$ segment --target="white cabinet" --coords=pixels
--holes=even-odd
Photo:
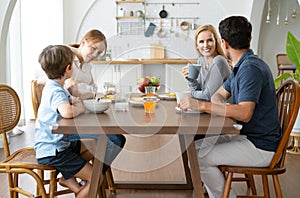
[[[94,61],[92,73],[96,83],[98,84],[99,90],[100,92],[103,91],[103,82],[111,82],[116,83],[117,89],[121,86],[131,86],[133,91],[138,92],[137,87],[138,87],[137,80],[138,78],[146,76],[158,76],[161,81],[161,85],[160,92],[163,93],[188,90],[189,89],[188,84],[182,73],[182,67],[189,63],[196,63],[196,59],[186,60],[188,59],[146,59],[142,60],[134,60],[122,61],[114,60],[110,62],[102,61]]]
[[[133,91],[137,88],[137,79],[142,76],[142,67],[140,64],[130,65],[132,64],[127,65],[123,64],[93,64],[92,74],[94,78],[95,83],[98,85],[98,92],[103,92],[103,83],[106,82],[112,82],[116,84],[117,90],[117,92],[121,85],[122,86],[131,86]]]
[[[184,77],[182,73],[182,67],[186,65],[176,64],[166,64],[166,71],[165,75],[166,81],[166,92],[172,92],[188,90],[188,85],[187,81]]]

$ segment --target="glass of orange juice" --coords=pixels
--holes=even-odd
[[[150,97],[152,96],[148,97],[146,97],[148,96],[144,97],[144,107],[145,113],[154,113],[155,111],[157,100],[157,98],[155,97]]]
[[[146,97],[151,97],[155,96],[156,88],[155,86],[145,86],[145,91]]]

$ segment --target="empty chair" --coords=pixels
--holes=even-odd
[[[278,176],[279,174],[283,174],[286,170],[284,165],[286,153],[286,150],[290,134],[298,114],[299,107],[300,103],[300,87],[297,81],[289,80],[282,84],[279,88],[276,93],[279,111],[279,119],[281,124],[282,130],[282,138],[269,166],[267,167],[251,167],[233,166],[223,165],[219,166],[220,170],[226,175],[226,181],[223,193],[223,198],[228,198],[230,189],[232,181],[246,181],[252,192],[252,196],[246,196],[249,197],[254,197],[269,198],[270,196],[268,181],[267,175],[271,175],[273,179],[274,187],[277,198],[282,198],[282,194]],[[263,196],[257,196],[253,175],[260,175],[262,179],[263,188],[264,194]],[[234,177],[234,173],[238,173],[247,176],[245,177]]]
[[[10,197],[18,197],[19,193],[24,195],[28,197],[38,196],[43,197],[54,197],[61,194],[72,193],[72,191],[66,190],[61,191],[57,191],[57,186],[56,181],[57,173],[56,169],[50,166],[45,165],[41,165],[37,163],[35,152],[33,147],[20,149],[11,154],[9,146],[7,141],[6,134],[15,127],[18,123],[20,118],[21,110],[21,106],[19,98],[17,94],[14,89],[7,85],[0,84],[0,132],[2,136],[2,140],[6,159],[0,163],[0,173],[8,173],[8,181]],[[29,175],[36,181],[37,187],[36,196],[29,192],[19,187],[19,174],[25,174]],[[49,175],[50,179],[46,180],[42,177],[44,171],[49,171]],[[46,191],[45,185],[49,183],[49,189]]]
[[[287,71],[288,72],[295,72],[296,67],[290,60],[287,55],[288,54],[277,54],[276,56],[276,60],[278,72],[278,76],[282,74]]]

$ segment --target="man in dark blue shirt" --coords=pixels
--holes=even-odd
[[[195,142],[198,155],[202,181],[203,181],[207,189],[210,198],[218,198],[222,196],[225,180],[224,176],[218,168],[218,165],[255,166],[257,167],[268,166],[273,156],[281,137],[281,130],[278,115],[278,109],[276,99],[276,92],[272,74],[267,64],[262,60],[256,56],[250,48],[252,25],[245,17],[237,16],[233,16],[227,18],[220,22],[219,29],[222,41],[222,47],[226,56],[231,60],[234,66],[232,73],[226,82],[218,90],[212,97],[211,102],[197,101],[191,98],[186,98],[180,101],[180,107],[184,110],[191,109],[228,117],[235,119],[237,123],[243,125],[239,135],[224,135],[213,137],[209,137]],[[226,104],[226,100],[232,96],[232,104]],[[237,197],[231,189],[230,197]]]

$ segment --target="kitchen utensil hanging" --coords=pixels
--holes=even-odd
[[[162,18],[160,21],[160,28],[157,34],[158,36],[158,37],[162,38],[165,37],[166,33],[163,29],[162,26],[163,26],[162,23]]]
[[[175,37],[179,37],[180,36],[179,33],[179,22],[177,18],[176,17],[176,22],[175,33]]]
[[[189,22],[185,21],[183,21],[180,23],[180,27],[183,32],[185,36],[185,39],[189,38],[188,37],[190,25]]]
[[[166,18],[168,16],[168,12],[165,10],[165,6],[163,4],[163,7],[161,11],[159,13],[160,18]]]
[[[173,24],[173,18],[171,18],[170,21],[170,30],[169,30],[172,35],[174,33]]]

